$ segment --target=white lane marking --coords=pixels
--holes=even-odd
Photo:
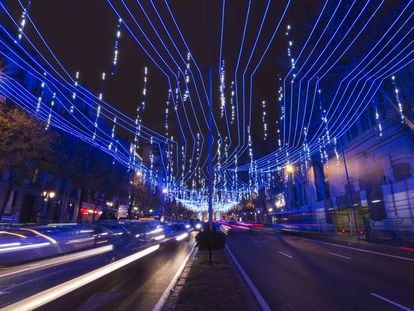
[[[3,311],[13,311],[17,310],[22,311],[26,311],[33,310],[53,301],[75,290],[100,278],[125,266],[149,254],[158,250],[161,245],[157,244],[126,257],[82,275],[66,282],[48,289],[29,297],[7,306],[1,309]]]
[[[179,268],[171,281],[167,287],[157,303],[153,309],[153,311],[161,311],[168,298],[170,294],[170,293],[177,281],[185,267],[188,261],[196,249],[194,244],[188,255],[186,257],[182,264]]]
[[[327,253],[338,257],[339,257],[347,259],[353,259],[350,257],[346,256],[330,252]]]
[[[238,262],[228,246],[226,244],[225,248],[234,263],[239,271],[241,275],[253,294],[263,311],[271,311],[271,309],[258,290],[241,266]]]
[[[386,302],[395,306],[401,309],[402,310],[409,311],[413,311],[413,309],[404,306],[387,298],[386,298],[375,293],[370,293],[370,295],[371,295]]]
[[[302,238],[302,240],[309,241],[315,243],[330,245],[342,248],[349,249],[362,252],[378,255],[382,256],[387,257],[409,261],[414,262],[414,258],[403,257],[403,256],[392,255],[380,252],[372,251],[367,250],[353,247],[343,245],[327,242],[313,240],[305,238]]]
[[[280,251],[277,253],[279,253],[291,259],[294,258],[292,256]]]
[[[257,240],[253,240],[255,243],[260,244],[261,244],[261,242]]]
[[[23,268],[18,269],[13,271],[6,270],[6,271],[0,274],[0,279],[9,276],[38,269],[45,268],[62,264],[81,259],[97,255],[114,250],[113,249],[113,245],[107,245],[101,247],[75,253],[62,256],[45,260],[39,263],[31,264]]]

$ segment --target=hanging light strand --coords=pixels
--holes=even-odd
[[[328,123],[326,115],[326,111],[323,106],[322,99],[322,92],[320,88],[319,87],[319,81],[318,79],[317,84],[319,103],[319,107],[321,115],[321,120],[324,125],[325,129],[325,135],[318,139],[319,143],[319,148],[321,159],[321,163],[324,165],[328,163],[329,158],[327,153],[326,148],[330,143],[330,136],[328,127]]]
[[[116,71],[116,67],[118,62],[119,54],[119,47],[121,35],[121,33],[122,19],[120,18],[119,17],[116,29],[115,41],[114,48],[114,53],[113,58],[111,75],[114,75]]]
[[[184,74],[185,82],[184,80],[185,85],[185,89],[183,97],[183,102],[185,102],[188,100],[189,96],[189,88],[190,78],[189,74],[190,68],[191,54],[189,51],[187,54],[187,59],[186,68]]]
[[[340,163],[340,157],[339,153],[337,149],[337,141],[336,137],[333,138],[334,148],[334,152],[336,160],[337,167]]]
[[[224,112],[226,103],[225,92],[225,62],[223,59],[222,62],[220,69],[220,84],[219,88],[220,96],[220,118],[223,118],[224,116]]]
[[[281,84],[281,78],[278,74],[278,80],[280,84],[279,88],[278,89],[278,103],[280,110],[280,121],[283,121],[285,117],[284,112],[285,111],[283,101],[283,88]],[[276,129],[277,133],[276,138],[277,136],[277,144],[278,148],[281,148],[282,144],[281,137],[281,130],[279,125],[279,121],[276,121]]]
[[[254,173],[254,160],[253,151],[251,133],[249,125],[247,130],[248,132],[248,151],[250,160],[249,169],[249,190],[251,191],[253,190],[253,186],[255,182]]]
[[[155,189],[155,181],[154,176],[155,178],[154,169],[154,162],[153,145],[153,138],[151,135],[150,142],[149,158],[150,162],[150,175],[149,177],[151,190],[153,193]]]
[[[234,99],[235,95],[234,86],[234,81],[232,81],[231,84],[231,95],[230,99],[231,111],[231,124],[234,124],[235,120],[235,108]]]
[[[383,130],[380,115],[379,111],[378,106],[375,99],[374,98],[372,102],[374,109],[376,123],[376,127],[378,131],[380,137],[382,137],[383,133],[382,132]]]
[[[137,111],[135,122],[135,127],[134,144],[134,148],[136,151],[139,147],[139,138],[141,134],[142,114],[145,109],[145,105],[147,90],[147,77],[148,71],[147,67],[144,67],[144,80],[142,94],[142,98],[141,105],[140,103],[137,107],[136,113]]]
[[[291,38],[290,32],[292,27],[289,25],[287,25],[286,32],[287,33],[285,33],[288,39],[288,43],[287,52],[288,57],[290,58],[291,68],[293,71],[295,68],[295,60],[292,55],[292,53],[293,41],[292,43],[290,36]]]
[[[394,88],[395,96],[397,102],[399,114],[400,114],[401,123],[405,123],[405,117],[403,111],[403,105],[400,96],[400,91],[397,85],[396,77],[394,76],[392,76],[392,80]]]
[[[310,150],[308,142],[308,132],[307,127],[304,127],[304,141],[303,148],[304,156],[305,170],[308,171],[310,160]]]
[[[33,0],[29,0],[21,15],[21,20],[18,29],[18,39],[19,41],[22,39],[24,31],[24,29],[27,23],[27,17],[29,13],[30,8],[32,1]]]
[[[169,89],[167,98],[166,103],[165,113],[164,124],[165,136],[168,141],[169,131],[169,111],[171,98],[172,94],[172,90],[170,89]]]
[[[97,106],[96,113],[96,115],[94,125],[94,132],[92,138],[94,140],[96,139],[98,126],[98,121],[100,116],[101,108],[101,104],[103,100],[103,96],[104,84],[106,78],[106,74],[107,73],[103,72],[101,78],[101,91],[99,94],[98,98],[99,102]]]
[[[45,130],[48,130],[50,127],[52,116],[53,109],[55,104],[56,94],[57,93],[53,93],[52,99],[51,99],[49,112],[48,117],[46,123]]]
[[[142,112],[144,112],[146,108],[146,100],[147,92],[148,74],[148,67],[145,67],[144,70],[144,85],[142,95],[143,95],[142,104]]]
[[[262,115],[263,131],[264,135],[263,138],[265,142],[267,139],[268,134],[267,119],[266,103],[267,102],[263,100],[262,103]]]
[[[77,95],[77,90],[79,82],[79,71],[77,71],[75,75],[74,90],[72,94],[72,101],[70,109],[70,113],[73,113],[74,111]]]
[[[167,163],[166,172],[166,178],[167,190],[171,189],[170,188],[171,174],[170,169],[171,171],[171,167],[170,162],[171,162],[170,155],[171,153],[170,148],[170,144],[168,139],[169,135],[169,110],[172,91],[169,88],[165,108],[164,126],[165,134],[165,139],[166,147],[165,151]]]
[[[46,85],[44,81],[42,81],[40,85],[41,91],[40,89],[40,94],[37,101],[36,109],[36,113],[39,113],[43,99],[45,88]],[[46,77],[46,73],[42,74]]]
[[[111,134],[111,141],[108,146],[108,150],[112,150],[114,146],[115,138],[115,132],[116,130],[117,118],[115,117],[114,116],[113,123]]]

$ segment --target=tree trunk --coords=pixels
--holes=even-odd
[[[81,221],[81,215],[80,210],[82,206],[82,194],[83,192],[81,187],[80,186],[77,190],[77,194],[76,199],[72,220],[77,223],[80,219]]]
[[[7,215],[12,213],[13,202],[15,198],[16,192],[14,191],[12,186],[9,186],[9,187],[6,193],[5,203],[3,205],[2,210],[0,216]]]
[[[72,185],[70,181],[68,180],[66,180],[64,186],[63,194],[62,199],[62,209],[60,217],[60,222],[63,222],[70,221],[68,210],[69,210],[68,206],[70,197],[70,193],[72,192]]]
[[[132,218],[132,212],[134,200],[134,195],[132,191],[131,192],[130,197],[129,197],[128,214],[128,219],[131,220]]]
[[[1,207],[0,215],[0,219],[6,214],[8,214],[10,208],[10,215],[12,211],[12,209],[13,201],[16,194],[15,192],[13,172],[12,173],[12,169],[9,173],[9,180],[5,198],[4,202]]]

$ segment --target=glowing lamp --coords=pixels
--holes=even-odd
[[[293,174],[294,172],[294,166],[292,165],[287,165],[286,168],[285,167],[287,173],[289,174]]]

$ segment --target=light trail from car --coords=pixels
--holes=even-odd
[[[54,258],[46,259],[39,262],[27,264],[22,267],[14,267],[7,269],[4,273],[0,273],[0,279],[9,276],[17,274],[29,272],[33,270],[38,270],[67,263],[70,262],[102,254],[113,250],[114,249],[113,245],[106,245],[101,247],[100,247],[80,252],[66,255]]]
[[[157,244],[126,257],[82,275],[66,282],[48,289],[29,297],[7,306],[2,309],[4,311],[10,311],[14,310],[25,311],[33,310],[53,301],[65,295],[113,272],[137,260],[158,250],[161,245]]]

